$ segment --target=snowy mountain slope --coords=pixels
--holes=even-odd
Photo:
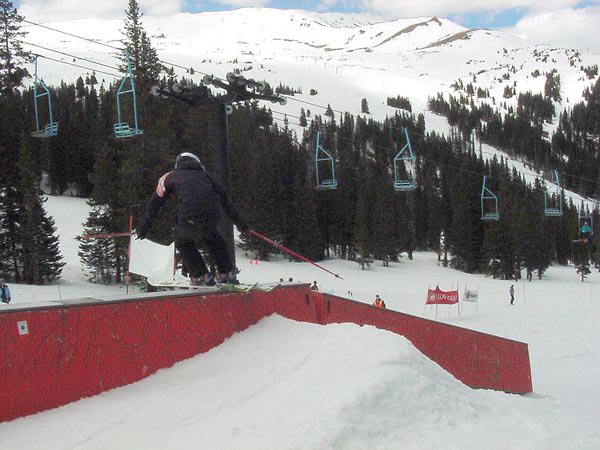
[[[325,111],[318,106],[331,105],[334,110],[361,115],[361,99],[367,99],[371,117],[380,120],[399,111],[387,105],[387,97],[405,96],[411,100],[414,114],[425,113],[427,130],[446,134],[450,131],[447,121],[426,111],[428,98],[438,94],[466,95],[464,90],[456,91],[457,83],[490,91],[490,98],[474,99],[475,104],[487,103],[504,111],[517,105],[517,97],[503,98],[507,85],[519,92],[543,93],[546,73],[555,70],[560,74],[562,102],[555,104],[556,116],[582,99],[583,90],[595,81],[585,75],[584,68],[600,64],[600,55],[550,47],[526,41],[502,30],[466,29],[446,19],[424,17],[380,22],[366,16],[343,14],[320,14],[306,11],[246,8],[234,11],[193,14],[180,14],[164,17],[144,17],[143,24],[150,34],[162,60],[195,69],[195,81],[200,82],[204,73],[224,77],[229,71],[240,70],[247,77],[266,80],[274,86],[282,84],[302,90],[289,99],[287,106],[266,104],[276,112],[275,117],[281,121],[285,115],[298,116],[302,108],[318,115]],[[115,50],[38,27],[28,26],[28,42],[116,66]],[[49,24],[53,28],[88,37],[113,46],[120,46],[122,20],[79,20]],[[40,70],[48,84],[56,84],[63,80],[73,80],[89,71],[41,59]],[[31,47],[35,52],[73,63],[72,58]],[[291,117],[291,127],[301,136],[302,130]],[[99,73],[99,79],[111,82],[115,77]],[[545,125],[550,135],[558,123]],[[82,65],[92,67],[88,62],[74,61]],[[186,75],[182,69],[174,69],[181,75]],[[100,66],[99,70],[115,72]]]
[[[566,105],[580,100],[583,89],[592,83],[584,77],[581,67],[600,63],[600,55],[578,54],[571,50],[549,48],[528,43],[508,33],[497,30],[468,30],[446,19],[432,18],[399,19],[388,22],[376,22],[363,16],[256,8],[248,8],[233,11],[193,14],[178,14],[166,17],[144,17],[144,21],[162,60],[196,69],[198,82],[202,78],[201,72],[223,77],[226,73],[235,69],[242,70],[246,76],[302,88],[297,98],[359,114],[361,98],[368,98],[372,116],[379,119],[396,111],[385,104],[387,96],[403,95],[411,99],[416,114],[426,109],[427,98],[439,92],[453,92],[452,84],[458,80],[471,81],[476,76],[475,87],[492,88],[497,101],[501,101],[504,84],[516,84],[517,90],[543,90],[543,77],[531,79],[531,73],[537,68],[542,74],[554,68],[560,72]],[[27,26],[27,41],[117,66],[114,50],[34,26]],[[55,28],[94,39],[115,46],[120,46],[122,22],[118,20],[79,20],[49,24]],[[41,69],[47,82],[56,83],[61,79],[72,80],[86,71],[45,60]],[[291,101],[284,111],[297,114],[303,105]],[[497,80],[514,68],[509,80]],[[311,87],[319,91],[317,96],[308,95]],[[37,49],[39,53],[55,57],[51,52]],[[68,57],[60,56],[67,62],[72,62]]]

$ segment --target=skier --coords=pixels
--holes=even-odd
[[[175,228],[175,245],[181,255],[192,285],[213,285],[217,282],[237,284],[236,273],[224,239],[217,229],[220,215],[219,204],[231,219],[241,233],[249,232],[249,228],[231,202],[223,188],[207,173],[199,158],[192,153],[184,152],[176,157],[175,170],[165,174],[159,179],[156,190],[147,203],[144,223],[136,230],[138,239],[145,238],[161,208],[173,193],[177,199],[177,216]],[[211,256],[215,261],[218,271],[216,276],[209,271],[198,249],[200,243],[205,243]]]
[[[3,303],[9,304],[11,300],[11,295],[9,287],[6,284],[4,279],[0,279],[0,298]]]
[[[313,283],[310,287],[311,290],[315,291],[319,291],[319,287],[318,286],[317,281],[313,281]]]
[[[584,242],[588,242],[588,240],[591,234],[592,230],[587,221],[585,221],[583,225],[580,229],[580,233],[581,239]]]
[[[510,286],[509,291],[511,299],[510,304],[513,305],[514,305],[514,292],[515,292],[514,288],[514,284],[511,284],[511,288]]]
[[[376,295],[376,297],[373,303],[373,306],[384,309],[386,308],[385,302],[381,299],[379,295]]]

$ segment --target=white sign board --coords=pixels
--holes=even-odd
[[[17,322],[17,324],[19,335],[26,335],[29,333],[28,329],[28,325],[27,321],[19,321],[21,322]]]
[[[161,245],[147,239],[141,240],[137,240],[132,236],[131,240],[129,264],[129,272],[146,277],[151,284],[159,284],[173,281],[175,260],[174,259],[175,251],[174,242],[169,246]]]

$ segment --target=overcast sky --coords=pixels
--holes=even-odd
[[[419,16],[437,16],[446,17],[464,26],[472,28],[499,28],[508,29],[520,36],[540,43],[600,51],[600,0],[477,0],[284,0],[139,0],[144,14],[161,15],[182,12],[194,12],[215,11],[254,6],[301,9],[324,12],[350,12],[371,14],[386,20]],[[13,0],[14,5],[30,20],[51,21],[85,18],[108,18],[121,17],[129,1],[123,0]]]

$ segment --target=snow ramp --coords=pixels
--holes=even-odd
[[[227,292],[209,290],[143,294],[102,300],[89,298],[79,300],[47,302],[43,304],[20,304],[0,309],[0,422],[39,412],[140,380],[162,369],[218,346],[234,333],[244,330],[269,315],[276,314],[292,320],[323,325],[335,323],[351,323],[374,326],[404,336],[421,352],[468,386],[517,393],[533,392],[527,344],[514,341],[389,310],[381,310],[366,304],[309,290],[308,284],[281,285],[271,291]]]

